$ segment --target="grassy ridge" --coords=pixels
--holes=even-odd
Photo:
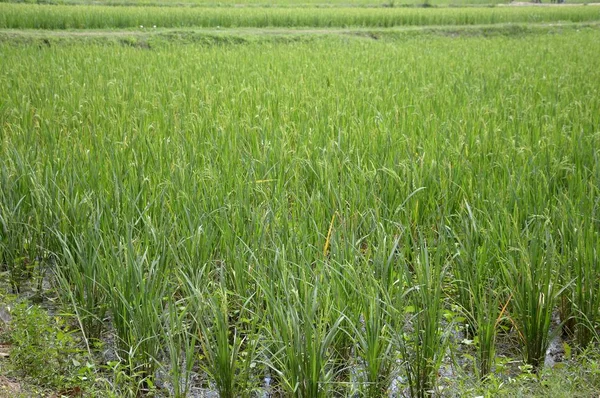
[[[104,45],[119,45],[149,49],[179,45],[226,45],[260,43],[285,43],[309,41],[326,37],[339,37],[362,38],[366,40],[379,40],[393,42],[417,37],[440,36],[475,36],[490,37],[503,36],[507,37],[514,36],[561,34],[573,30],[592,30],[600,28],[600,23],[519,24],[504,24],[459,26],[377,28],[284,29],[280,28],[194,29],[164,29],[122,30],[0,30],[0,42],[9,43],[13,45],[24,45],[37,44],[42,46],[91,44]]]
[[[378,396],[401,374],[413,396],[423,396],[445,380],[437,376],[450,340],[444,328],[460,311],[469,325],[465,333],[478,336],[473,364],[481,373],[502,372],[494,356],[495,334],[511,329],[523,348],[523,360],[537,368],[542,366],[553,310],[562,302],[561,317],[573,320],[571,331],[584,347],[594,340],[599,323],[598,222],[600,119],[600,32],[585,29],[550,35],[486,38],[417,37],[392,42],[336,37],[296,43],[250,43],[244,46],[173,46],[151,50],[103,45],[43,46],[1,46],[0,83],[0,262],[16,290],[43,271],[30,264],[53,263],[62,296],[76,308],[87,337],[100,336],[106,314],[110,314],[121,354],[135,376],[151,380],[159,364],[170,360],[173,384],[187,379],[180,355],[194,359],[224,397],[257,388],[268,371],[285,395],[331,396],[334,391]],[[351,363],[358,373],[344,372]]]
[[[573,22],[600,21],[600,7],[551,7],[545,8],[533,7],[499,8],[397,9],[331,8],[325,9],[303,8],[177,8],[151,7],[63,6],[48,6],[17,4],[0,4],[0,28],[21,29],[99,29],[149,27],[156,26],[161,28],[172,27],[346,27],[383,27],[406,26],[493,24],[502,23],[547,23],[563,21]]]

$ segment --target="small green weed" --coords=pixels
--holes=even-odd
[[[69,329],[65,320],[61,317],[53,317],[40,307],[23,301],[14,305],[11,310],[12,319],[8,332],[11,344],[10,359],[10,367],[15,375],[29,379],[36,384],[42,386],[60,390],[75,389],[80,390],[82,385],[89,380],[89,375],[93,370],[93,366],[84,359],[84,352],[78,347],[77,340]]]

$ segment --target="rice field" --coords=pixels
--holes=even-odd
[[[481,382],[488,397],[494,381],[509,385],[519,371],[538,378],[553,366],[548,349],[558,344],[565,354],[597,351],[600,327],[600,191],[600,7],[384,9],[126,7],[0,4],[0,296],[55,297],[79,335],[98,378],[110,368],[110,396],[329,397],[333,396],[390,397],[461,396],[456,379]]]
[[[104,0],[100,1],[88,0],[2,0],[0,3],[18,3],[48,5],[94,5],[127,6],[196,7],[265,7],[274,8],[297,7],[317,7],[322,8],[345,7],[383,7],[387,8],[402,7],[470,7],[474,6],[487,7],[510,4],[509,0],[279,0],[275,1],[259,0]],[[593,4],[593,1],[583,0],[569,0],[568,4]],[[544,0],[545,4],[552,3],[552,0]]]
[[[451,26],[518,23],[596,22],[600,20],[600,6],[559,7],[435,8],[422,9],[416,8],[368,8],[346,7],[325,8],[305,7],[301,8],[227,7],[125,7],[103,6],[45,5],[16,4],[0,3],[0,29],[122,29],[146,27],[169,28],[194,27],[198,28],[275,27],[295,28],[304,27],[326,28],[335,27],[381,27],[451,25]]]

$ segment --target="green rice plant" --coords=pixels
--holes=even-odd
[[[333,313],[343,314],[344,316],[339,326],[340,332],[336,333],[331,344],[331,359],[333,370],[334,378],[337,385],[333,387],[339,390],[344,390],[350,381],[350,373],[353,360],[353,353],[355,344],[355,340],[350,332],[353,328],[355,324],[360,322],[360,304],[355,290],[358,282],[362,283],[359,278],[357,279],[353,268],[353,264],[340,264],[336,262],[332,262],[328,264],[327,273],[327,278],[324,283],[329,284],[331,291]]]
[[[582,204],[575,206],[569,199],[565,198],[566,206],[560,210],[565,216],[559,230],[563,243],[561,249],[563,286],[566,287],[562,295],[561,314],[567,336],[574,337],[581,349],[585,349],[594,339],[598,339],[597,327],[600,323],[600,275],[598,254],[597,233],[590,219],[594,219],[595,208],[589,209]],[[581,210],[590,210],[591,218]]]
[[[493,231],[490,227],[484,229],[479,225],[469,204],[465,202],[467,215],[457,227],[459,231],[451,231],[457,245],[458,252],[453,261],[453,282],[456,286],[457,292],[457,300],[466,318],[465,332],[466,338],[475,340],[477,349],[477,370],[479,378],[484,378],[491,372],[495,357],[495,341],[498,323],[503,313],[502,301],[504,294],[500,285],[500,271],[495,253],[496,248]]]
[[[1,225],[0,242],[1,263],[2,271],[8,273],[11,287],[14,293],[18,293],[21,289],[23,284],[28,278],[28,256],[23,256],[23,251],[28,245],[28,229],[25,223],[19,221],[18,208],[22,202],[18,201],[15,208],[9,209],[8,203],[4,202],[0,213],[0,221]]]
[[[1,185],[0,198],[0,269],[7,272],[11,288],[15,294],[21,292],[27,283],[33,280],[37,286],[37,290],[41,295],[41,286],[44,276],[45,268],[43,263],[47,256],[47,252],[43,250],[44,245],[43,240],[46,233],[43,226],[44,222],[41,218],[43,213],[38,213],[35,209],[46,209],[45,202],[47,197],[43,195],[43,187],[36,182],[35,174],[26,158],[17,152],[13,152],[10,163],[4,165],[0,172]]]
[[[187,397],[192,385],[191,375],[195,364],[197,337],[191,324],[190,305],[185,303],[183,300],[177,301],[169,297],[161,339],[166,347],[169,359],[167,371],[170,377],[174,398],[180,398]]]
[[[296,397],[326,397],[331,390],[334,374],[330,356],[330,352],[336,333],[341,333],[340,326],[344,318],[341,314],[335,312],[332,303],[332,298],[322,276],[307,269],[303,265],[285,264],[285,268],[281,269],[282,277],[279,293],[263,283],[259,282],[266,299],[265,315],[269,321],[265,326],[265,351],[267,364],[277,376],[279,386],[285,394]],[[299,267],[300,278],[294,277],[288,267]]]
[[[368,397],[380,397],[387,396],[389,387],[397,375],[395,351],[391,332],[392,314],[388,307],[390,305],[389,298],[379,291],[378,285],[372,284],[365,286],[363,281],[362,301],[361,323],[352,325],[352,334],[357,344],[357,355],[363,363],[365,378],[364,395]]]
[[[206,309],[198,315],[197,321],[199,325],[198,332],[202,355],[201,366],[215,383],[219,395],[223,397],[249,396],[251,391],[249,384],[250,377],[249,373],[254,353],[248,347],[256,346],[252,340],[255,336],[242,335],[243,330],[241,330],[230,322],[231,307],[228,306],[227,294],[223,291],[217,291],[206,299]],[[242,348],[246,348],[246,350],[242,355]]]
[[[107,300],[117,343],[117,354],[122,358],[130,376],[136,379],[141,390],[152,387],[158,360],[163,352],[162,331],[162,320],[165,302],[169,286],[166,256],[150,258],[147,249],[138,241],[134,240],[130,232],[124,241],[114,243],[112,250],[104,260],[107,271],[107,286],[109,286]]]
[[[341,218],[338,214],[334,212],[325,241],[323,253],[325,261],[324,266],[324,283],[329,287],[332,303],[332,312],[344,316],[339,326],[340,332],[335,334],[331,347],[331,358],[335,383],[334,389],[340,394],[344,394],[351,380],[351,374],[354,363],[353,355],[356,343],[352,331],[361,321],[362,293],[356,289],[364,282],[358,275],[363,271],[369,274],[371,272],[370,265],[364,256],[364,247],[362,243],[356,244],[356,236],[347,237],[340,234],[334,233],[334,222],[338,221],[340,225],[347,220]]]
[[[86,340],[90,339],[95,340],[99,339],[103,330],[107,307],[106,297],[107,293],[107,281],[103,279],[106,275],[105,270],[101,269],[105,264],[101,256],[105,252],[99,231],[90,232],[84,238],[77,236],[67,237],[57,232],[60,241],[62,245],[62,251],[58,257],[59,266],[56,267],[55,273],[56,279],[60,287],[60,292],[65,296],[63,300],[68,306],[72,306]]]
[[[503,318],[504,312],[509,301],[503,304],[499,299],[503,297],[498,287],[492,288],[483,284],[478,286],[478,290],[475,294],[479,297],[480,304],[477,308],[475,321],[477,326],[477,333],[475,337],[477,350],[477,375],[481,380],[493,372],[493,366],[496,361],[496,340],[499,324]]]
[[[467,322],[465,330],[466,337],[471,337],[476,333],[475,316],[479,302],[479,298],[475,295],[473,290],[478,288],[482,283],[486,283],[486,272],[488,268],[486,266],[487,257],[484,251],[487,248],[482,245],[485,237],[481,232],[469,204],[465,200],[465,207],[467,211],[467,217],[463,217],[457,228],[460,228],[460,232],[456,231],[451,231],[453,236],[457,243],[458,253],[455,259],[452,270],[457,292],[457,301],[467,315]]]
[[[442,290],[448,265],[443,240],[439,241],[432,254],[429,245],[421,233],[412,248],[415,252],[412,263],[408,263],[406,259],[401,259],[405,268],[405,277],[404,281],[408,286],[404,294],[396,295],[394,305],[397,312],[396,316],[406,321],[405,323],[399,322],[394,331],[396,346],[401,355],[409,390],[412,397],[423,397],[435,394],[437,386],[437,373],[445,353],[447,338],[442,326],[442,314],[444,302]]]
[[[327,285],[332,286],[332,294],[340,313],[344,315],[344,320],[340,325],[341,331],[334,340],[334,356],[338,357],[339,364],[336,368],[336,372],[342,372],[346,377],[337,379],[344,383],[353,382],[349,377],[352,367],[358,370],[357,379],[361,393],[366,396],[384,396],[398,373],[396,367],[396,352],[392,336],[393,324],[394,326],[391,294],[399,294],[403,286],[397,283],[398,271],[394,261],[395,253],[398,247],[398,238],[391,247],[385,238],[380,247],[374,248],[367,247],[366,236],[359,243],[359,247],[354,249],[354,263],[349,264],[329,263],[327,270],[330,280]],[[339,346],[346,350],[347,356],[338,355]],[[345,343],[340,343],[340,338]],[[349,346],[346,340],[350,340]]]
[[[575,250],[574,266],[575,270],[575,278],[572,285],[574,288],[574,304],[575,316],[578,321],[575,330],[575,337],[580,347],[585,348],[591,343],[599,338],[598,327],[600,324],[600,266],[599,259],[598,232],[591,226],[582,225]]]
[[[211,283],[211,278],[205,266],[192,271],[181,272],[182,291],[192,322],[192,326],[189,332],[193,334],[198,343],[196,349],[200,349],[199,364],[202,369],[214,383],[219,395],[224,397],[249,396],[254,387],[251,371],[256,365],[255,361],[258,338],[255,330],[257,318],[251,311],[251,298],[238,307],[236,298],[231,298],[234,294],[224,289],[225,281],[217,282],[216,286]]]
[[[561,286],[568,286],[564,291],[558,301],[558,309],[560,318],[562,321],[562,338],[573,338],[574,336],[577,323],[577,319],[574,315],[575,310],[573,292],[575,289],[574,284],[575,282],[574,277],[575,271],[573,263],[574,255],[573,242],[577,240],[573,238],[572,230],[573,226],[570,220],[566,220],[559,218],[559,224],[557,242],[557,250],[560,263],[560,281]]]
[[[511,295],[511,299],[508,309],[510,317],[523,345],[523,353],[525,362],[533,367],[534,371],[538,371],[544,364],[546,352],[551,339],[550,329],[552,321],[552,316],[558,297],[561,293],[561,289],[558,283],[558,268],[554,241],[550,233],[551,222],[547,218],[539,219],[533,218],[519,234],[521,238],[503,260],[501,265],[505,283]]]

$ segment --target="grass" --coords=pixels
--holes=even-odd
[[[566,341],[589,374],[566,373],[589,383],[585,391],[599,391],[594,357],[599,323],[596,260],[600,78],[600,34],[596,26],[570,24],[566,27],[527,28],[535,33],[452,35],[440,27],[427,34],[385,31],[378,41],[358,29],[342,34],[307,34],[294,41],[278,37],[210,42],[162,38],[160,45],[134,46],[111,40],[42,41],[58,32],[29,32],[40,40],[0,42],[0,271],[10,291],[43,295],[49,275],[64,307],[73,315],[71,328],[82,330],[88,358],[98,354],[92,337],[106,342],[116,358],[94,368],[94,379],[108,379],[113,396],[160,392],[162,373],[173,395],[186,396],[196,381],[224,396],[251,395],[259,391],[309,397],[353,394],[423,396],[452,387],[447,368],[467,372],[456,382],[463,391],[497,393],[536,390],[549,370],[543,364],[551,333],[559,334],[562,324],[572,326],[574,338]],[[531,18],[530,12],[494,10],[390,10],[391,16],[413,15],[423,23],[470,14],[480,18]],[[539,11],[547,18],[595,18],[594,11],[560,11]],[[44,15],[49,24],[85,8],[56,7],[66,15]],[[295,16],[317,26],[328,18],[325,12],[311,21],[306,10]],[[500,361],[516,349],[523,353],[514,367]],[[107,8],[98,7],[85,27],[91,27]],[[1,5],[5,9],[40,11],[33,6]],[[123,8],[124,20],[146,10]],[[249,21],[264,10],[251,10],[242,16]],[[453,358],[467,357],[477,350],[467,365]],[[364,18],[388,10],[365,10]],[[518,342],[508,347],[496,337]],[[156,8],[165,15],[180,10]]]

